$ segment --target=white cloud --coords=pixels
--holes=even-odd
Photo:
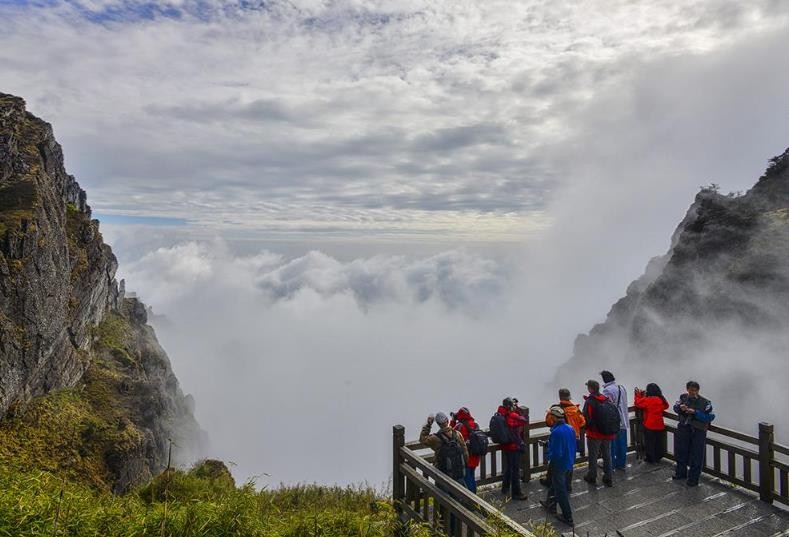
[[[1,6],[0,61],[6,90],[25,96],[32,111],[53,122],[71,168],[90,193],[93,205],[101,212],[178,216],[215,230],[241,229],[275,233],[345,231],[355,235],[396,233],[483,239],[515,237],[527,230],[540,231],[552,221],[543,214],[554,188],[562,181],[549,150],[564,147],[578,127],[576,113],[643,61],[714,52],[733,43],[748,42],[770,30],[787,27],[786,10],[780,2],[611,2],[384,2],[346,0],[329,2],[268,2],[243,8],[235,2],[172,2],[157,5],[132,1],[56,3],[49,7]]]
[[[485,421],[502,396],[516,393],[528,400],[530,388],[549,378],[549,368],[522,378],[517,372],[539,367],[541,355],[525,353],[529,342],[520,341],[523,316],[513,314],[511,273],[499,262],[456,250],[427,258],[382,256],[343,262],[318,252],[290,260],[265,252],[250,256],[232,256],[222,242],[185,244],[153,251],[122,270],[129,286],[168,320],[155,316],[152,321],[185,390],[196,396],[198,420],[211,436],[211,455],[235,462],[238,477],[271,473],[262,483],[309,481],[351,483],[366,480],[378,486],[388,478],[387,449],[392,423],[405,422],[412,437],[420,420],[429,412],[467,405]],[[183,267],[199,267],[190,278],[181,279]],[[355,450],[341,449],[352,438]]]

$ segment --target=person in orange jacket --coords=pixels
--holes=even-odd
[[[576,451],[580,451],[580,431],[586,425],[586,421],[578,405],[571,400],[571,391],[566,388],[562,388],[558,391],[559,401],[558,405],[564,410],[564,421],[574,429],[576,440]],[[555,416],[549,409],[546,414],[545,419],[546,425],[550,428],[555,424],[556,420]],[[540,483],[548,487],[551,482],[550,465],[548,471],[544,477],[540,479]],[[572,491],[571,482],[567,481],[567,490]]]
[[[646,385],[646,391],[635,388],[635,406],[644,411],[643,418],[645,453],[645,462],[652,464],[659,463],[665,454],[665,425],[663,417],[663,412],[670,407],[659,386],[653,382]]]
[[[570,390],[566,388],[561,388],[558,393],[560,400],[558,404],[564,410],[566,423],[574,428],[576,440],[580,440],[580,431],[586,425],[586,421],[578,405],[571,400],[571,394]],[[548,427],[552,427],[555,419],[549,409],[546,415],[545,421]]]

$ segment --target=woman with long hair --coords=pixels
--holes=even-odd
[[[643,411],[643,418],[645,453],[645,462],[653,464],[659,463],[665,454],[666,436],[663,412],[670,407],[659,386],[654,383],[649,383],[646,387],[646,391],[635,388],[635,406]]]

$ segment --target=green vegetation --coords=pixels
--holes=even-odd
[[[35,192],[33,181],[19,181],[14,183],[0,185],[0,238],[4,237],[8,231],[19,231],[23,221],[32,221]]]
[[[133,409],[126,384],[128,377],[123,371],[131,364],[136,364],[127,347],[129,326],[124,318],[116,314],[109,314],[96,330],[98,341],[90,365],[83,378],[84,384],[77,388],[56,391],[35,399],[24,408],[0,421],[0,466],[17,465],[23,468],[36,468],[101,491],[109,491],[115,479],[111,465],[113,460],[124,460],[139,451],[145,440],[143,433],[135,426]]]
[[[122,316],[115,312],[109,312],[105,317],[102,322],[95,330],[95,334],[98,338],[98,343],[99,347],[109,350],[113,356],[117,358],[127,365],[132,365],[136,364],[135,358],[133,358],[128,349],[129,337],[131,336],[129,324]]]
[[[65,481],[48,472],[21,470],[13,466],[0,466],[0,537],[23,535],[34,537],[66,536],[183,537],[393,537],[399,532],[405,537],[429,537],[437,535],[424,525],[399,523],[391,503],[370,489],[350,487],[297,486],[258,491],[250,482],[236,489],[223,464],[216,461],[204,461],[189,471],[173,470],[163,473],[150,484],[122,496],[97,491],[83,484]],[[542,523],[529,528],[539,537],[557,537],[557,533],[550,524]],[[496,532],[492,537],[515,537],[502,526],[492,521]]]
[[[61,480],[48,472],[20,470],[3,464],[0,468],[0,536],[120,536],[129,537],[144,536],[193,537],[212,536],[267,537],[272,536],[377,537],[392,536],[397,525],[394,511],[389,503],[367,489],[308,486],[285,488],[275,491],[256,491],[250,483],[237,489],[224,480],[215,480],[202,474],[201,464],[190,472],[170,471],[160,476],[149,486],[122,496],[98,492],[85,485]],[[410,532],[413,537],[428,537],[426,529],[413,526]],[[52,532],[57,518],[57,533]]]
[[[72,282],[77,280],[88,268],[88,260],[87,251],[82,236],[82,227],[85,225],[90,225],[88,217],[77,208],[74,204],[68,203],[66,207],[66,235],[69,251],[69,256],[72,268],[71,273],[71,278]]]

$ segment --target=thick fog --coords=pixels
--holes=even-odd
[[[457,250],[427,258],[377,257],[344,263],[318,251],[290,260],[265,252],[253,257],[235,257],[221,241],[208,244],[189,243],[156,251],[126,266],[125,274],[167,318],[152,318],[159,337],[172,358],[182,384],[197,400],[197,418],[210,435],[210,455],[235,462],[237,477],[261,475],[260,483],[309,481],[346,483],[366,480],[379,487],[387,480],[392,424],[404,423],[410,436],[416,436],[420,420],[428,413],[463,405],[476,409],[481,418],[493,411],[500,394],[522,393],[548,379],[551,371],[520,336],[522,317],[513,314],[512,275],[500,264]]]

